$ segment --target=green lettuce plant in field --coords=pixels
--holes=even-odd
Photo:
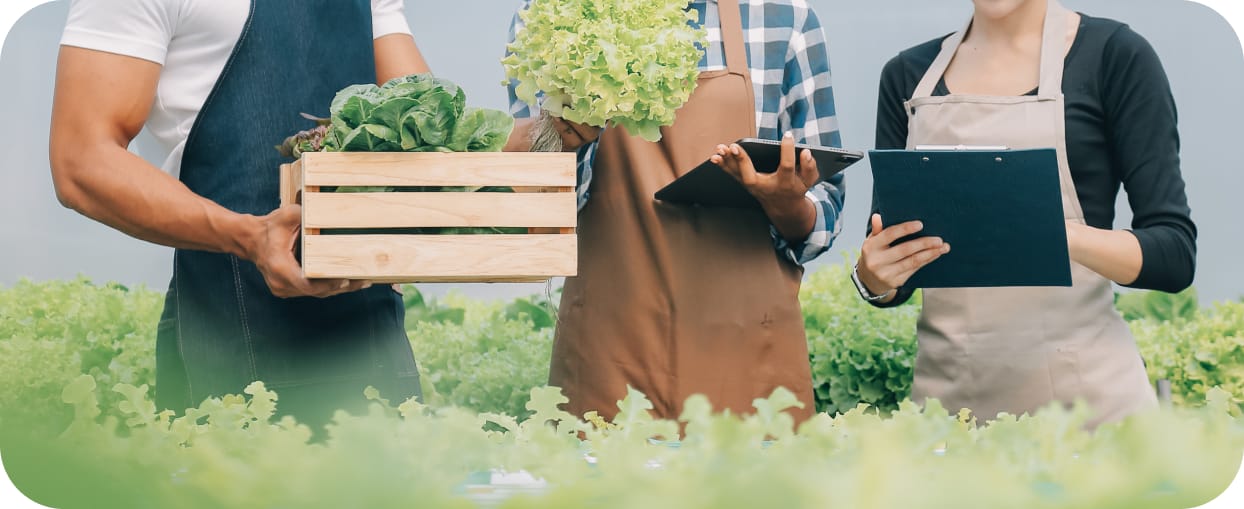
[[[1172,402],[1181,406],[1195,406],[1203,403],[1212,388],[1218,387],[1235,396],[1233,411],[1239,414],[1244,407],[1244,356],[1244,302],[1221,302],[1209,309],[1196,312],[1195,318],[1164,321],[1149,318],[1130,322],[1130,326],[1137,339],[1151,380],[1168,380],[1171,384]]]
[[[677,110],[687,101],[695,87],[706,31],[688,25],[697,20],[697,13],[686,10],[687,2],[676,0],[533,0],[527,9],[519,12],[525,28],[519,31],[502,62],[508,79],[517,81],[516,96],[530,105],[539,105],[551,115],[582,124],[603,127],[607,122],[622,126],[629,133],[654,142],[661,138],[660,128],[672,124]]]
[[[163,294],[144,288],[129,288],[116,284],[97,285],[84,278],[74,280],[41,282],[22,281],[9,288],[0,289],[0,429],[20,423],[55,430],[63,429],[71,415],[70,408],[59,403],[59,394],[68,383],[84,373],[104,384],[151,385],[154,380],[156,332],[163,304]],[[115,409],[118,397],[115,393],[102,394],[102,405]]]
[[[1198,298],[1195,288],[1189,288],[1176,294],[1154,291],[1138,291],[1116,294],[1115,305],[1124,318],[1129,321],[1136,321],[1144,319],[1151,319],[1159,321],[1185,320],[1195,318],[1199,308]]]
[[[1172,380],[1176,405],[1087,432],[1082,429],[1086,413],[1053,405],[1034,416],[1005,417],[978,428],[961,422],[933,402],[923,410],[905,399],[910,374],[916,305],[876,311],[855,297],[844,265],[812,274],[801,297],[822,413],[796,430],[782,410],[796,402],[783,389],[755,403],[756,412],[746,417],[716,415],[706,399],[693,396],[679,422],[653,420],[643,395],[631,391],[614,422],[582,421],[557,408],[564,400],[557,389],[544,387],[556,313],[550,297],[487,303],[452,295],[432,301],[408,288],[406,302],[411,339],[427,383],[428,405],[386,401],[374,391],[359,395],[375,401],[366,416],[339,413],[324,442],[312,442],[310,430],[290,418],[274,419],[280,396],[255,383],[241,395],[212,398],[178,418],[151,403],[155,336],[163,295],[147,289],[73,281],[18,284],[0,291],[0,445],[8,473],[23,491],[43,503],[61,508],[390,507],[469,508],[490,501],[504,508],[635,507],[741,508],[762,507],[942,508],[979,500],[987,507],[1181,508],[1200,505],[1220,492],[1234,476],[1244,449],[1244,423],[1239,417],[1244,344],[1244,302],[1223,303],[1168,322],[1148,317],[1131,322],[1153,377]],[[510,487],[470,486],[494,471],[530,474],[541,482]],[[880,395],[869,391],[882,379]]]
[[[916,349],[916,323],[919,313],[919,295],[913,296],[912,301],[895,309],[878,309],[861,300],[849,276],[851,267],[848,263],[824,268],[809,276],[801,289],[800,299],[807,331],[817,409],[831,414],[847,411],[862,403],[883,412],[892,412],[910,395]]]
[[[0,434],[7,469],[19,488],[39,502],[64,509],[262,507],[333,508],[471,508],[485,504],[504,508],[659,507],[738,509],[759,507],[806,508],[845,507],[865,509],[969,507],[1134,509],[1194,507],[1220,494],[1234,476],[1244,445],[1244,426],[1227,415],[1222,392],[1211,392],[1204,408],[1148,412],[1091,433],[1082,429],[1087,415],[1082,407],[1071,412],[1055,405],[1031,417],[1003,419],[979,428],[958,420],[933,402],[925,410],[906,402],[886,419],[857,407],[834,418],[822,413],[795,430],[785,410],[795,403],[794,395],[781,389],[755,403],[755,413],[744,418],[715,413],[704,397],[691,397],[679,422],[652,419],[646,412],[652,405],[634,390],[618,406],[621,411],[613,423],[584,423],[557,408],[565,399],[556,388],[532,389],[526,408],[533,416],[521,423],[512,416],[406,402],[395,407],[373,391],[366,393],[373,403],[367,415],[338,414],[325,441],[310,443],[311,432],[290,418],[272,419],[280,397],[256,382],[241,395],[210,399],[180,418],[156,411],[144,388],[119,383],[108,392],[84,375],[67,385],[60,399],[73,408],[75,419],[60,437],[34,440]],[[469,484],[491,472],[528,473],[535,482],[506,487]],[[102,393],[113,392],[120,403],[114,412],[98,408]],[[687,433],[677,442],[653,439],[677,437],[682,423]]]

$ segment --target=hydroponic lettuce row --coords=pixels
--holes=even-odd
[[[680,419],[687,434],[676,442],[680,422],[652,419],[650,402],[633,389],[618,405],[620,412],[610,424],[598,418],[579,420],[557,408],[566,400],[555,387],[530,390],[528,419],[408,402],[388,402],[373,389],[359,396],[373,400],[367,415],[338,414],[324,443],[309,443],[310,431],[290,418],[274,419],[280,396],[256,381],[240,395],[209,399],[179,418],[157,410],[144,388],[121,383],[106,389],[84,374],[67,385],[59,400],[72,409],[74,422],[56,439],[0,434],[7,471],[21,490],[41,503],[63,509],[150,508],[395,508],[624,508],[747,509],[765,507],[789,509],[1058,508],[1126,509],[1195,507],[1220,494],[1234,476],[1244,444],[1244,426],[1227,415],[1221,391],[1211,391],[1205,408],[1150,411],[1091,433],[1081,428],[1088,413],[1051,406],[1032,417],[1006,418],[980,428],[949,415],[933,401],[924,410],[909,402],[886,419],[856,408],[834,418],[821,413],[795,430],[783,410],[799,403],[792,393],[781,389],[754,403],[755,413],[746,417],[716,413],[703,396],[691,396]],[[521,482],[498,486],[488,480],[493,472],[520,474]],[[99,399],[110,392],[120,403],[111,413],[99,408]],[[99,420],[101,413],[121,416]]]
[[[689,24],[699,19],[695,10],[687,10],[686,0],[533,0],[527,9],[519,12],[525,28],[517,33],[502,62],[508,79],[517,81],[516,96],[530,105],[539,105],[550,114],[573,122],[602,127],[608,122],[621,126],[629,133],[654,142],[661,138],[660,127],[672,124],[677,110],[687,101],[695,88],[706,32]]]
[[[68,409],[57,403],[56,394],[78,374],[90,374],[106,387],[122,382],[137,386],[154,384],[156,331],[164,296],[158,291],[79,281],[20,282],[0,292],[0,425],[21,415],[49,424],[48,430],[62,429]],[[485,302],[454,295],[442,300],[424,299],[413,286],[406,286],[406,324],[429,402],[451,404],[480,412],[504,413],[524,418],[529,389],[547,384],[548,364],[556,319],[557,294],[503,302]],[[802,286],[800,298],[806,326],[817,410],[834,414],[865,404],[885,415],[909,397],[916,350],[917,300],[897,309],[879,310],[861,301],[848,277],[851,262],[817,269]],[[1229,408],[1238,416],[1244,404],[1244,316],[1244,301],[1224,302],[1172,321],[1144,318],[1130,322],[1152,381],[1169,380],[1176,406],[1202,405],[1210,388],[1220,387],[1237,398]],[[115,402],[105,399],[101,405],[107,410],[115,409]]]
[[[339,415],[324,443],[308,443],[309,429],[272,414],[283,402],[258,383],[239,395],[208,399],[176,420],[151,403],[155,337],[164,295],[148,289],[94,284],[86,280],[18,284],[0,291],[0,445],[7,472],[24,493],[49,506],[63,508],[465,508],[754,508],[1058,508],[1127,509],[1196,507],[1219,493],[1236,473],[1244,441],[1239,402],[1213,387],[1244,395],[1244,302],[1226,302],[1163,322],[1148,316],[1132,323],[1152,375],[1170,378],[1176,396],[1173,406],[1088,433],[1081,429],[1085,414],[1053,406],[1030,418],[1005,418],[977,429],[932,406],[923,410],[907,401],[915,307],[879,311],[861,303],[847,277],[850,261],[814,273],[801,293],[817,386],[819,408],[835,408],[794,431],[780,410],[797,401],[785,390],[755,402],[756,413],[746,418],[714,414],[704,398],[693,398],[682,417],[688,435],[679,443],[652,442],[650,436],[672,436],[678,423],[651,420],[644,397],[631,392],[612,424],[587,415],[582,421],[559,410],[559,390],[545,386],[555,318],[554,297],[483,303],[457,295],[434,301],[406,287],[407,326],[425,384],[426,405],[382,401],[384,394],[359,394],[376,401],[369,415]],[[492,470],[528,473],[544,482],[490,486]]]

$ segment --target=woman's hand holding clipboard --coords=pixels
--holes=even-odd
[[[886,229],[918,220],[921,228],[895,241],[900,246],[917,237],[935,237],[954,246],[954,253],[934,259],[913,273],[905,285],[914,288],[1027,287],[1071,286],[1069,251],[1056,152],[1051,148],[1009,150],[1004,147],[919,147],[915,150],[883,150],[870,152],[874,181],[875,207]],[[870,279],[873,275],[861,273],[861,279]]]

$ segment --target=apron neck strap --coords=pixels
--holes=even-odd
[[[749,73],[740,11],[738,0],[719,0],[718,9],[727,67],[729,73],[747,77]]]
[[[1066,40],[1068,35],[1067,10],[1060,4],[1059,0],[1047,0],[1047,11],[1044,23],[1042,48],[1041,53],[1040,86],[1038,96],[1047,97],[1061,95],[1064,72],[1066,50]]]
[[[1041,98],[1061,94],[1061,90],[1064,71],[1065,45],[1068,29],[1064,14],[1068,12],[1058,0],[1047,0],[1047,9],[1044,21],[1041,54],[1040,83],[1038,93]],[[917,86],[913,94],[913,99],[931,97],[938,83],[943,77],[972,24],[972,19],[969,19],[964,28],[948,37],[943,43],[941,51]]]

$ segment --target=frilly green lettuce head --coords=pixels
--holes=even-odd
[[[551,114],[574,122],[601,127],[612,122],[649,141],[661,139],[660,128],[673,124],[676,111],[684,105],[695,88],[707,32],[691,25],[698,17],[696,12],[687,10],[687,0],[533,0],[528,8],[520,13],[525,26],[507,48],[509,53],[502,61],[508,79],[517,80],[516,95],[529,104],[539,104]]]

